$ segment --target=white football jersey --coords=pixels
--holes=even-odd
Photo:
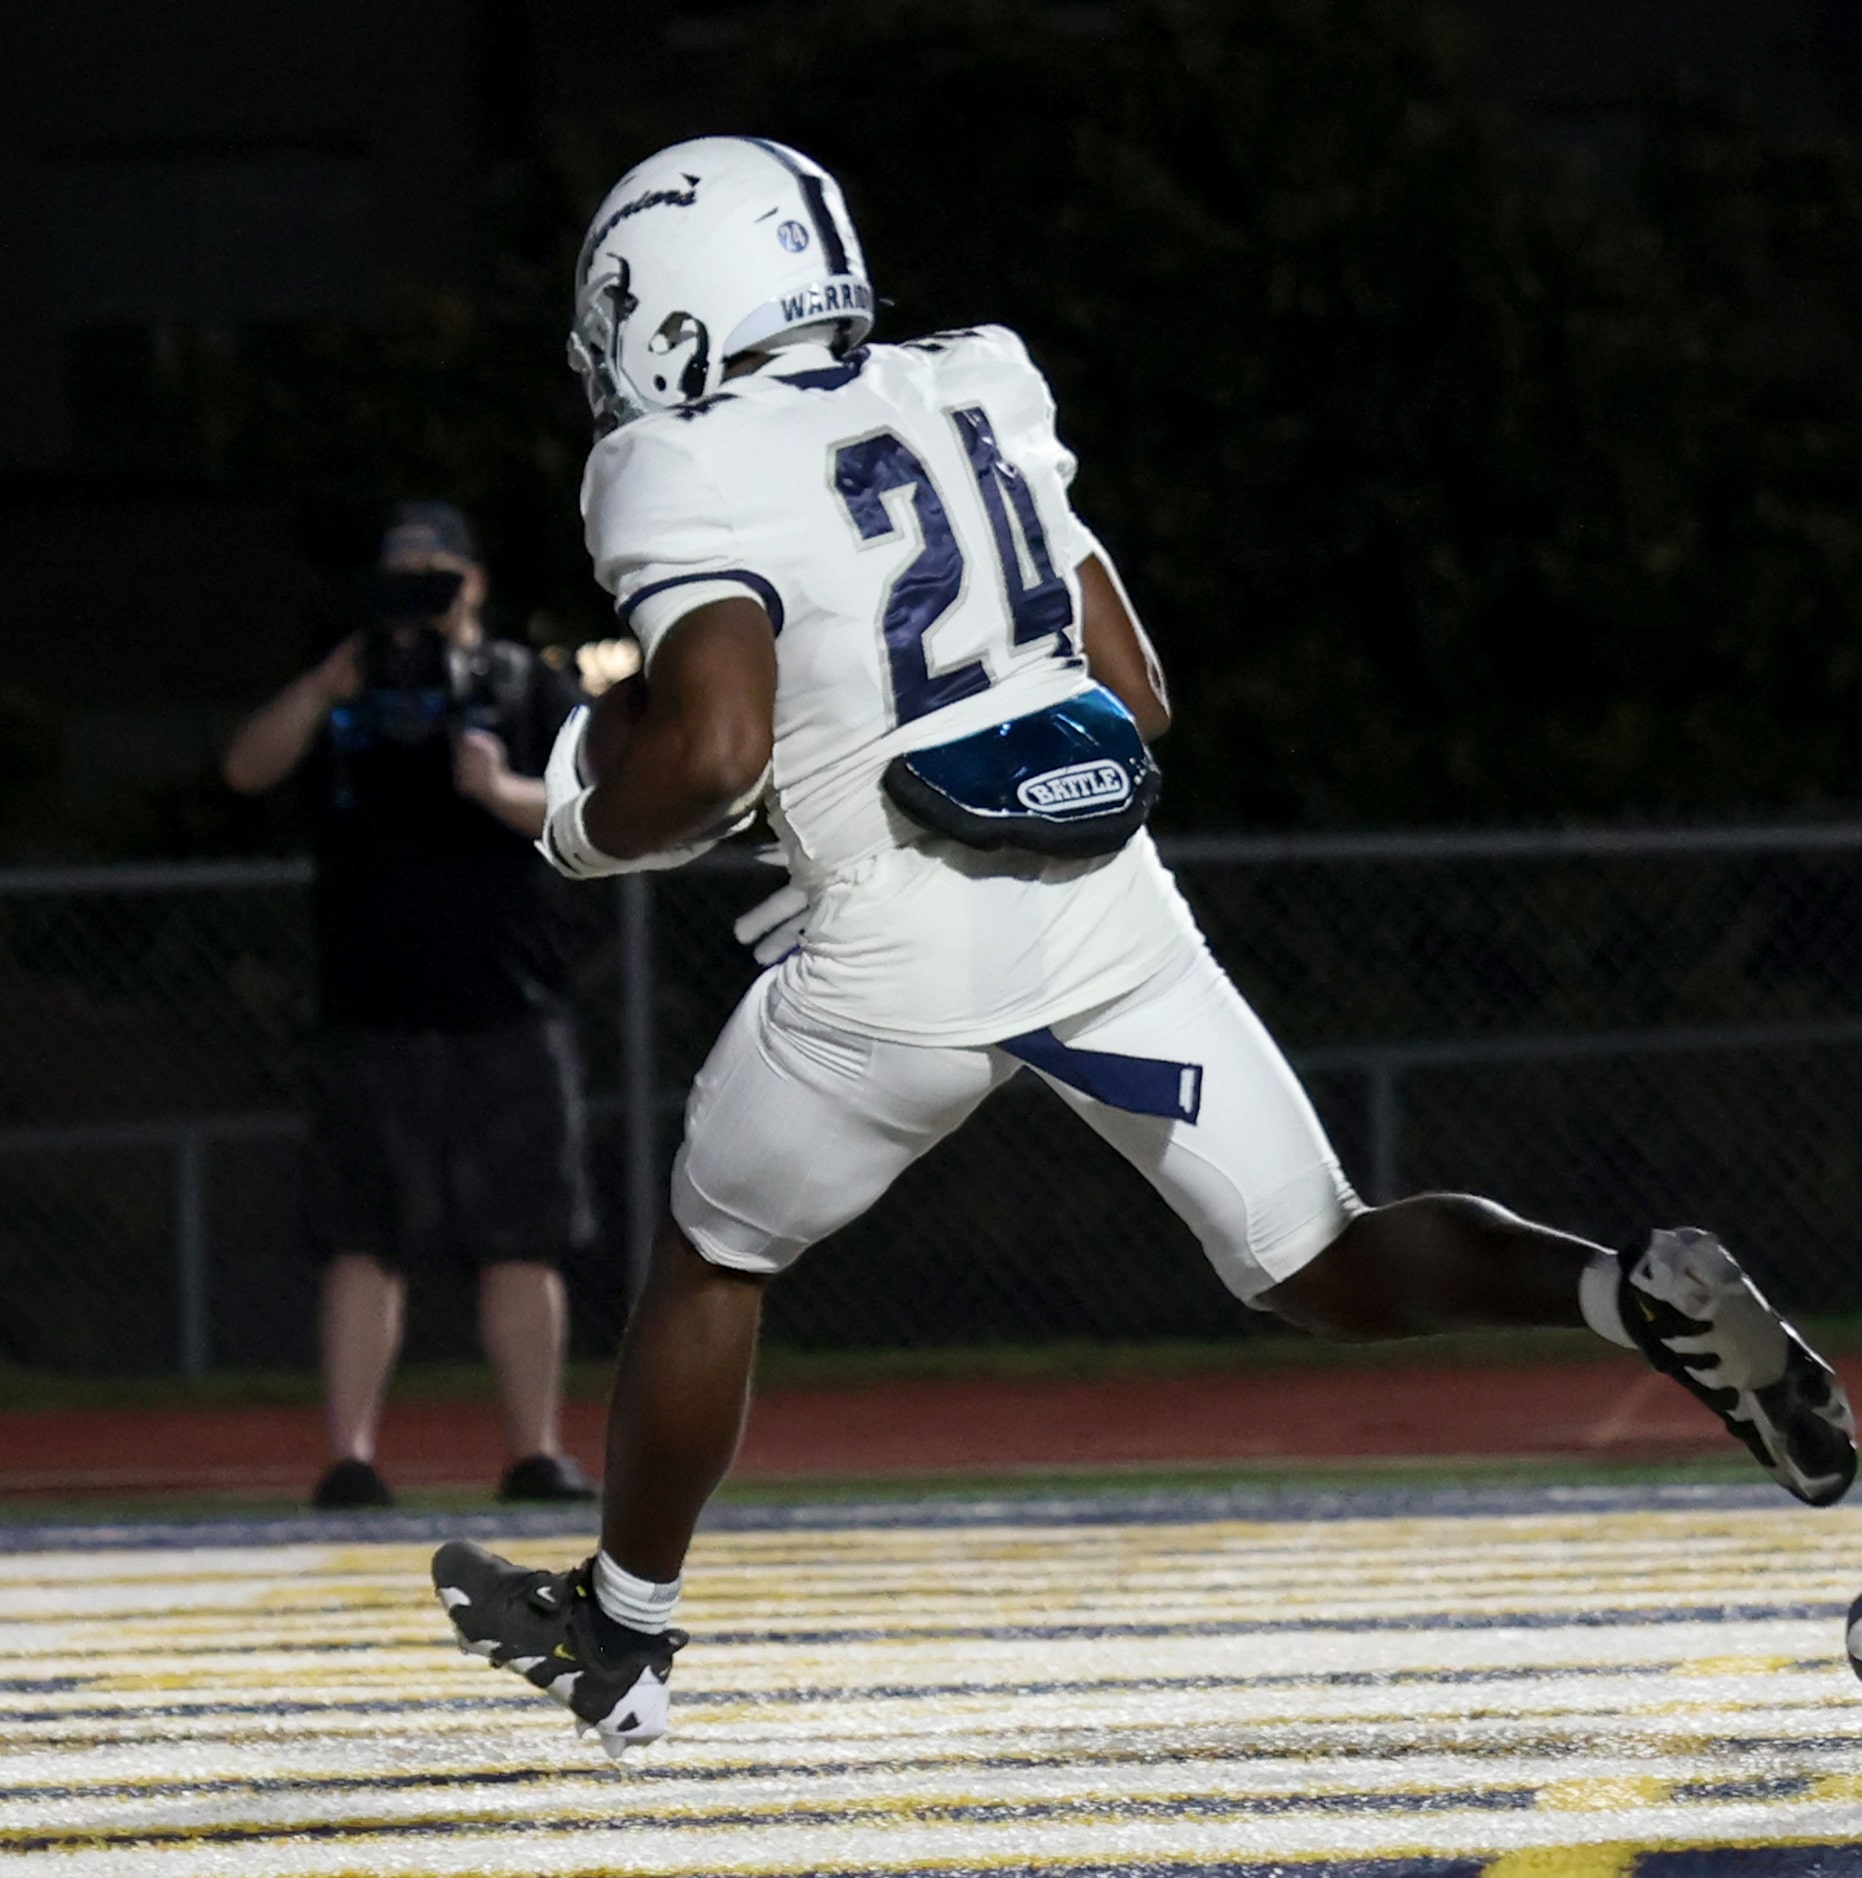
[[[1016,334],[988,326],[835,358],[823,347],[790,347],[706,399],[629,423],[596,444],[583,477],[582,510],[596,574],[651,660],[668,631],[693,607],[735,592],[756,597],[776,628],[777,678],[771,818],[811,906],[806,946],[782,967],[797,1002],[832,1024],[905,1041],[988,1042],[1048,1023],[1142,982],[1195,928],[1145,835],[1111,858],[1061,862],[1007,850],[979,853],[919,829],[883,795],[880,775],[896,753],[957,738],[1077,694],[1091,683],[1080,644],[1077,566],[1097,548],[1067,499],[1075,461],[1056,437],[1052,396]]]

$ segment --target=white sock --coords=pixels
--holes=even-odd
[[[1623,1347],[1634,1349],[1639,1347],[1625,1327],[1619,1306],[1620,1264],[1616,1255],[1605,1250],[1593,1255],[1581,1274],[1579,1288],[1580,1309],[1586,1323],[1600,1336]]]
[[[603,1550],[596,1554],[593,1573],[593,1586],[598,1606],[609,1618],[631,1629],[649,1634],[659,1634],[667,1629],[680,1597],[682,1577],[667,1584],[655,1583],[626,1572]]]

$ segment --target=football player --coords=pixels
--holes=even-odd
[[[580,253],[570,351],[601,433],[588,460],[581,501],[595,573],[645,650],[645,701],[591,775],[584,714],[563,730],[550,766],[545,854],[572,878],[675,865],[764,807],[792,878],[747,930],[773,962],[748,990],[695,1081],[649,1280],[627,1328],[611,1407],[601,1550],[574,1571],[525,1571],[466,1541],[440,1547],[433,1578],[465,1647],[523,1672],[616,1751],[664,1732],[682,1566],[697,1517],[730,1465],[743,1424],[764,1288],[812,1244],[846,1224],[1024,1065],[1045,1079],[1185,1220],[1235,1297],[1322,1335],[1373,1339],[1481,1326],[1589,1326],[1651,1360],[1708,1404],[1785,1489],[1813,1505],[1835,1501],[1855,1474],[1852,1415],[1839,1383],[1706,1232],[1660,1231],[1623,1256],[1466,1195],[1428,1194],[1369,1209],[1354,1195],[1308,1099],[1254,1013],[1215,961],[1142,824],[1157,782],[1150,749],[1171,720],[1162,671],[1109,556],[1069,504],[1072,471],[1047,386],[1016,334],[996,326],[868,345],[874,294],[837,184],[801,153],[755,137],[712,137],[675,145],[630,170],[599,209]]]

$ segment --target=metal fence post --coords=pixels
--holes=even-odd
[[[208,1258],[204,1179],[205,1139],[201,1129],[190,1127],[182,1130],[177,1141],[177,1191],[176,1196],[178,1319],[181,1370],[190,1381],[201,1379],[209,1366],[209,1337]]]
[[[619,878],[620,1029],[624,1140],[622,1160],[626,1179],[625,1246],[629,1301],[637,1298],[646,1278],[662,1200],[655,1125],[657,1086],[654,1014],[656,985],[652,922],[652,890],[648,873],[631,873]]]

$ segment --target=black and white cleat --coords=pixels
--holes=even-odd
[[[1833,1504],[1849,1489],[1857,1470],[1854,1414],[1838,1376],[1776,1312],[1714,1235],[1698,1229],[1655,1230],[1643,1252],[1622,1256],[1619,1307],[1625,1325],[1651,1363],[1703,1402],[1786,1490],[1813,1507]]]
[[[628,1630],[598,1616],[592,1599],[589,1563],[555,1574],[520,1567],[470,1541],[450,1541],[438,1548],[432,1563],[433,1583],[463,1651],[514,1672],[570,1710],[580,1732],[595,1731],[608,1755],[618,1760],[629,1747],[654,1742],[667,1732],[672,1658],[688,1639],[681,1630],[652,1634]]]

